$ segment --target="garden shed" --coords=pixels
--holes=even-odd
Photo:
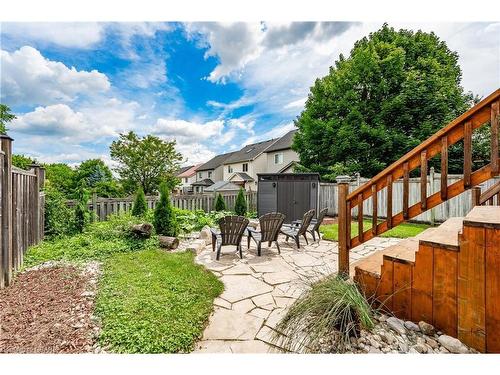
[[[300,219],[307,210],[314,209],[317,211],[319,194],[319,174],[315,173],[273,173],[271,174],[258,174],[258,187],[257,208],[259,216],[271,212],[280,212],[286,215],[285,222],[288,223]]]

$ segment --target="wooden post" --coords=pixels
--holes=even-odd
[[[477,186],[473,187],[471,192],[472,200],[471,208],[480,205],[481,188],[480,186]]]
[[[350,176],[338,176],[336,179],[338,186],[338,245],[339,251],[338,260],[339,274],[348,277],[349,275],[349,252],[350,238],[348,238],[350,231],[350,222],[348,222],[348,211],[347,198],[349,191],[349,186]]]
[[[1,229],[1,239],[2,265],[4,277],[0,284],[6,286],[10,284],[12,277],[12,260],[13,256],[12,239],[12,141],[14,140],[5,134],[0,136],[0,140],[1,148],[4,153],[3,162],[2,166],[3,170],[1,185],[1,214],[2,218]]]
[[[41,239],[40,226],[41,219],[40,216],[40,201],[39,197],[42,186],[42,180],[43,178],[41,170],[41,166],[37,164],[30,165],[32,172],[36,175],[35,182],[35,190],[33,196],[33,208],[34,216],[33,235],[34,243],[36,243]]]
[[[435,177],[435,171],[434,167],[431,167],[430,170],[430,174],[429,178],[430,182],[429,190],[429,194],[432,195],[435,193],[434,185]],[[434,207],[430,209],[430,220],[432,225],[436,224],[435,223],[435,218],[436,214],[435,209]]]

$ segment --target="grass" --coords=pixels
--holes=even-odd
[[[194,253],[168,253],[158,248],[158,238],[154,235],[149,239],[140,239],[130,233],[130,225],[142,221],[127,214],[112,216],[109,221],[90,224],[84,232],[73,236],[61,237],[45,241],[29,250],[25,259],[25,267],[29,267],[51,260],[61,260],[78,263],[94,260],[103,261],[103,275],[99,282],[96,306],[96,313],[101,319],[102,330],[98,341],[111,351],[122,353],[164,353],[189,352],[202,333],[213,307],[213,299],[223,291],[223,285],[213,274],[194,262]]]
[[[213,299],[223,291],[223,285],[216,277],[201,266],[194,264],[192,253],[179,253],[169,254],[159,250],[146,250],[139,252],[115,255],[105,261],[104,272],[100,285],[96,306],[96,313],[102,319],[101,345],[111,347],[112,351],[122,353],[166,353],[189,352],[203,331],[207,318],[213,309]]]
[[[373,310],[365,298],[352,281],[344,279],[337,275],[333,275],[311,284],[311,289],[294,303],[277,326],[276,331],[281,333],[274,334],[273,339],[284,349],[294,352],[322,352],[326,351],[341,352],[345,351],[349,345],[350,337],[358,337],[362,328],[370,330],[374,327]]]
[[[385,237],[404,238],[413,237],[432,226],[425,224],[407,223],[403,223],[380,235],[380,237]],[[323,235],[323,239],[327,240],[338,241],[338,224],[330,224],[328,225],[323,225],[320,227],[320,231]],[[358,226],[357,222],[351,222],[351,236],[353,237],[358,234]],[[363,220],[363,226],[365,231],[372,227],[371,220]]]

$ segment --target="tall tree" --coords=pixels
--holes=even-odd
[[[316,80],[309,95],[304,110],[295,122],[299,130],[294,139],[293,147],[299,153],[301,164],[308,169],[320,173],[325,179],[333,179],[337,174],[360,172],[363,176],[371,177],[406,153],[470,107],[473,100],[472,94],[466,93],[460,85],[461,75],[457,53],[453,52],[434,33],[416,32],[405,30],[396,31],[386,24],[381,29],[356,42],[348,58],[341,55],[327,76]]]
[[[36,163],[36,160],[30,157],[23,155],[13,154],[12,157],[12,164],[17,167],[25,170],[29,170],[31,165]]]
[[[11,109],[6,105],[0,103],[0,134],[6,134],[7,130],[8,130],[7,125],[7,123],[11,122],[12,120],[17,119],[15,115],[11,113]]]
[[[62,163],[55,163],[51,164],[46,164],[44,165],[46,173],[46,179],[50,184],[52,188],[64,194],[67,199],[71,199],[76,198],[77,194],[76,193],[74,176],[75,172],[71,167],[66,164]]]
[[[125,190],[130,193],[135,191],[141,185],[146,195],[152,194],[158,190],[159,185],[162,180],[172,179],[182,160],[182,155],[175,150],[176,141],[165,141],[155,136],[150,135],[140,138],[133,131],[126,134],[120,134],[119,139],[112,142],[110,149],[111,158],[119,164],[116,170],[119,174],[122,180]]]
[[[90,159],[83,162],[76,168],[74,176],[75,186],[77,186],[81,183],[84,182],[87,187],[93,192],[97,193],[98,196],[103,197],[118,197],[123,195],[123,188],[114,178],[110,169],[101,159]]]

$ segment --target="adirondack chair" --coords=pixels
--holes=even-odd
[[[292,237],[295,241],[297,248],[301,248],[300,247],[299,239],[302,235],[305,239],[308,245],[308,241],[306,235],[307,230],[315,213],[315,209],[311,209],[304,214],[302,219],[299,225],[283,225],[280,232],[286,236],[286,241],[288,241],[289,237]]]
[[[278,242],[278,236],[283,223],[285,219],[285,215],[281,213],[272,212],[264,215],[259,218],[260,226],[260,231],[248,226],[247,246],[250,247],[250,239],[252,239],[256,242],[257,248],[258,256],[261,256],[261,246],[262,242],[268,242],[268,246],[271,246],[271,242],[275,242],[280,255],[280,248]]]
[[[211,229],[212,237],[212,243],[213,251],[217,249],[216,260],[220,260],[221,247],[228,245],[235,245],[239,253],[241,259],[242,257],[242,251],[241,242],[243,234],[248,225],[249,221],[247,218],[240,216],[226,216],[218,220],[219,230],[213,228]]]
[[[307,232],[311,233],[312,237],[313,237],[313,241],[316,241],[315,235],[317,232],[319,241],[321,238],[319,230],[321,224],[329,209],[325,208],[320,211],[317,219],[313,218],[312,217],[311,222],[308,228],[307,227]],[[298,220],[291,223],[295,226],[300,226],[302,220]]]

